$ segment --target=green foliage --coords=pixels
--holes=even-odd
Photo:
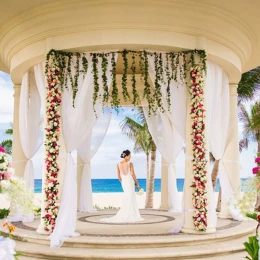
[[[139,107],[135,109],[136,117],[137,115],[137,120],[135,120],[129,117],[126,117],[120,124],[121,129],[122,133],[128,137],[135,142],[134,147],[134,151],[135,153],[142,152],[142,150],[146,154],[150,154],[154,142],[150,133],[147,125],[142,107]]]
[[[12,140],[10,139],[6,140],[5,140],[1,142],[0,141],[0,146],[4,148],[6,153],[10,155],[12,154]]]
[[[247,148],[250,141],[256,142],[260,142],[260,102],[256,102],[250,107],[250,111],[248,112],[245,106],[241,104],[239,107],[239,111],[238,116],[243,128],[243,133],[242,131],[243,136],[242,140],[240,142],[241,150]]]
[[[170,85],[173,81],[177,83],[186,81],[186,76],[189,71],[190,66],[197,64],[202,66],[202,70],[206,73],[206,54],[204,50],[196,50],[180,52],[166,52],[168,53],[142,51],[126,50],[121,51],[101,53],[91,53],[92,63],[92,72],[94,85],[93,102],[93,106],[95,111],[95,105],[98,99],[102,98],[103,107],[108,104],[110,94],[110,105],[118,111],[120,102],[118,88],[116,79],[117,67],[115,56],[117,54],[121,54],[123,59],[122,90],[123,97],[125,101],[130,100],[135,107],[140,99],[139,94],[136,89],[136,58],[139,58],[139,67],[142,79],[144,83],[144,91],[143,96],[148,102],[149,114],[154,113],[159,109],[164,113],[164,107],[162,103],[162,85],[167,85],[166,90],[166,99],[169,110],[170,106]],[[66,88],[70,82],[73,92],[73,105],[78,89],[78,82],[80,75],[84,76],[89,68],[87,59],[84,53],[70,52],[65,52],[52,50],[47,54],[46,61],[46,75],[48,72],[48,67],[56,66],[60,68],[61,74],[59,76],[61,88],[65,85]],[[149,84],[149,57],[154,58],[155,76],[155,88]],[[110,73],[112,80],[111,94],[109,93],[109,87],[107,83],[108,64],[111,63],[111,68]],[[132,95],[130,95],[130,91],[127,86],[127,74],[129,69],[131,70]],[[177,76],[177,68],[181,63],[180,72]],[[98,62],[101,62],[101,71],[98,70]],[[102,78],[102,88],[99,84],[99,78]],[[165,55],[167,62],[163,62],[163,55]],[[129,61],[132,63],[129,68]],[[72,66],[74,69],[74,74],[72,71]]]
[[[104,209],[120,209],[118,207],[110,206],[105,206]]]
[[[94,206],[95,209],[99,210],[106,209],[104,210],[110,209],[108,210],[113,209],[118,209],[120,208],[112,206],[108,205],[110,206],[104,206],[106,207],[102,208],[96,204]]]
[[[257,221],[258,214],[254,212],[255,213],[246,213],[246,216],[249,218],[253,219]]]
[[[41,213],[41,207],[37,208],[34,210],[35,211],[33,212],[37,215]]]
[[[250,257],[246,256],[246,259],[253,260],[258,260],[258,254],[259,246],[257,238],[257,236],[252,236],[250,237],[249,238],[249,242],[245,242],[244,245],[246,250],[249,255],[249,256]]]
[[[18,252],[15,254],[14,255],[15,260],[19,260],[18,256],[22,256],[22,253],[20,252]]]
[[[258,67],[254,69],[242,74],[242,76],[240,82],[239,82],[237,91],[238,93],[238,98],[239,102],[251,101],[252,99],[260,97],[260,67]]]
[[[7,218],[10,212],[10,209],[2,208],[4,209],[0,209],[0,219],[4,219]]]

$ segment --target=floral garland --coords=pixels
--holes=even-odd
[[[257,167],[255,167],[252,169],[252,173],[256,175],[256,176],[260,176],[260,154],[259,152],[256,158],[255,157],[255,162],[257,165]]]
[[[193,216],[194,223],[196,230],[201,231],[205,231],[207,228],[207,211],[208,201],[206,195],[206,191],[207,175],[206,166],[207,162],[206,157],[206,153],[205,126],[205,119],[204,96],[204,82],[203,77],[204,71],[201,66],[197,65],[198,66],[192,66],[190,70],[191,82],[190,90],[191,98],[191,107],[192,129],[193,158],[193,165],[194,179],[191,187],[195,188],[193,194],[193,205],[195,209],[195,212]]]
[[[11,168],[11,164],[9,163],[9,159],[7,153],[6,155],[5,150],[4,148],[0,146],[0,195],[3,191],[3,187],[8,186],[4,184],[6,183],[7,184],[9,183],[11,178],[14,174],[14,170],[15,169]]]
[[[57,161],[59,153],[60,126],[60,115],[61,95],[62,93],[60,76],[61,78],[61,71],[55,62],[46,67],[47,73],[47,81],[48,85],[47,90],[47,98],[46,115],[47,119],[45,137],[45,152],[46,156],[45,160],[46,168],[46,178],[44,191],[45,193],[45,213],[43,217],[45,224],[45,230],[49,232],[53,231],[59,208],[59,200],[58,196],[59,188],[58,176],[59,172],[59,166]]]

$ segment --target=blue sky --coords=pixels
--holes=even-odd
[[[126,108],[117,115],[115,111],[113,113],[110,125],[108,131],[100,148],[92,160],[92,178],[116,178],[116,163],[120,161],[120,155],[122,151],[126,149],[133,150],[133,142],[125,136],[121,134],[119,123],[127,116],[133,116],[130,108]],[[9,138],[3,134],[6,128],[7,129],[12,121],[13,109],[13,85],[8,74],[0,72],[0,141]],[[240,157],[242,166],[241,169],[241,176],[244,177],[252,176],[251,169],[255,166],[254,159],[257,147],[255,142],[249,146],[249,150],[242,152]],[[132,160],[134,163],[138,178],[145,178],[146,173],[145,168],[146,164],[144,152],[137,154],[133,154]],[[35,178],[40,178],[42,173],[43,148],[42,146],[34,158],[35,170]],[[184,167],[185,159],[183,151],[177,159],[176,163],[177,177],[182,179],[184,176]],[[157,152],[156,178],[160,178],[161,158],[160,154]],[[238,128],[241,135],[241,127]]]

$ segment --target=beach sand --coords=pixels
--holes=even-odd
[[[109,207],[107,206],[116,207],[120,207],[121,203],[121,200],[123,193],[118,192],[120,193],[93,193],[93,203],[94,207],[96,205],[100,208]],[[154,192],[154,206],[155,210],[160,208],[161,200],[161,192]],[[136,195],[138,206],[142,210],[145,206],[145,199],[146,195],[145,193],[142,195]],[[8,208],[10,204],[6,198],[3,194],[0,194],[0,208]],[[43,197],[41,193],[36,193],[35,195],[37,200],[39,200]],[[179,200],[182,201],[182,192],[178,192]],[[215,193],[215,201],[217,201],[218,195],[218,193]]]

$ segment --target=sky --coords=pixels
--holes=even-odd
[[[107,133],[99,149],[92,159],[91,163],[92,171],[92,178],[116,178],[116,165],[120,160],[120,155],[122,151],[128,149],[132,151],[135,144],[129,138],[121,134],[120,123],[127,116],[133,117],[133,113],[131,108],[124,108],[118,115],[114,110],[113,112]],[[3,133],[10,125],[13,119],[13,85],[8,74],[0,72],[0,141],[10,138]],[[252,169],[255,165],[254,160],[257,148],[256,143],[251,143],[248,150],[244,151],[240,154],[241,168],[241,177],[245,178],[251,176],[252,176]],[[132,161],[135,166],[135,170],[138,178],[145,178],[146,174],[146,161],[144,153],[140,153],[136,154],[132,154]],[[43,160],[44,156],[42,146],[33,159],[35,168],[35,178],[37,179],[41,178],[43,166]],[[181,152],[176,161],[177,178],[184,178],[185,162],[185,157],[184,152]],[[161,162],[161,156],[159,152],[157,152],[157,157],[155,178],[160,178]],[[240,124],[239,131],[240,137],[242,132],[242,128]],[[76,158],[76,154],[74,152],[74,159]]]

